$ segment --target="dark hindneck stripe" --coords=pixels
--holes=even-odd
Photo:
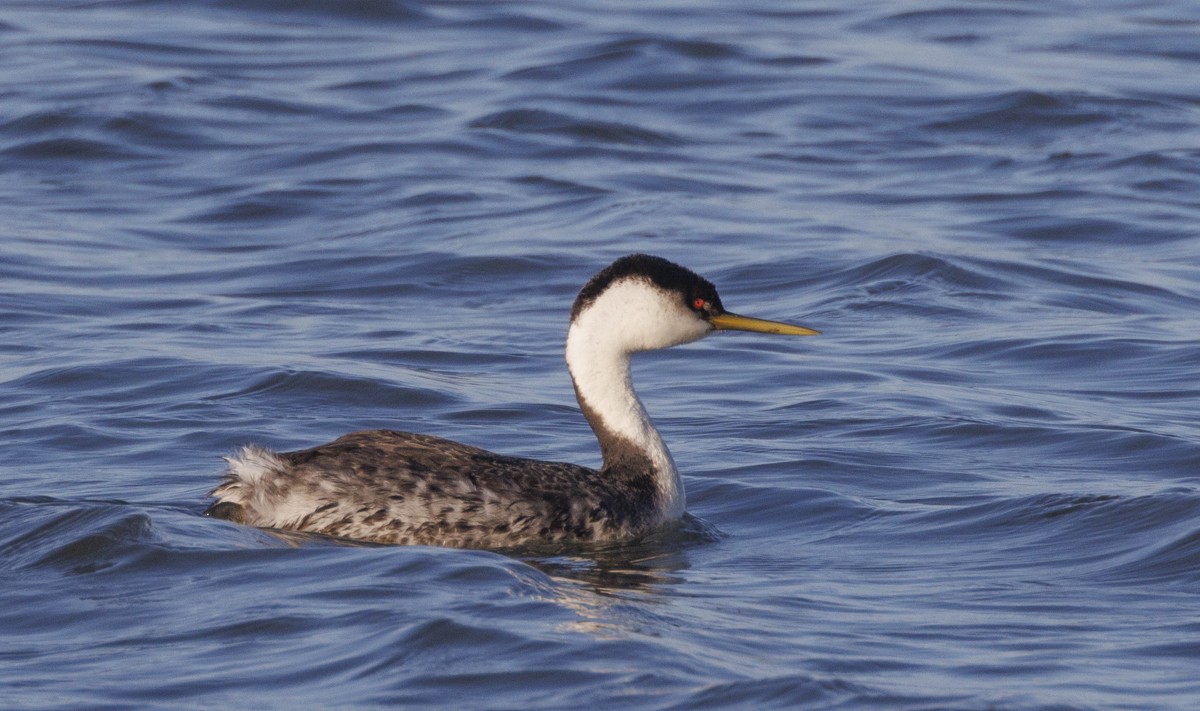
[[[583,413],[598,440],[603,460],[601,475],[615,483],[635,491],[657,508],[661,497],[656,481],[658,474],[653,462],[645,452],[629,440],[614,433],[605,426],[597,413],[576,389],[577,398]]]

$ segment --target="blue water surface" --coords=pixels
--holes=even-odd
[[[0,707],[16,709],[247,707],[316,708],[1196,709],[1200,699],[1200,6],[1186,0],[1074,2],[487,2],[432,0],[14,0],[0,5],[0,679]],[[356,545],[314,537],[285,537],[199,516],[227,455],[248,442],[299,449],[369,426],[429,432],[507,453],[596,465],[600,459],[561,362],[567,315],[578,286],[614,257],[637,250],[664,255],[713,279],[730,310],[819,327],[821,338],[777,339],[731,334],[637,360],[634,379],[683,472],[692,517],[681,530],[599,549],[520,553]]]

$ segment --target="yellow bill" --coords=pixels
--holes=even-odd
[[[716,330],[734,330],[787,335],[819,335],[820,331],[801,326],[785,323],[737,315],[730,313],[723,313],[711,318],[710,321]]]

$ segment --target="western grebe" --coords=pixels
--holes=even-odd
[[[636,254],[619,258],[588,281],[573,304],[566,343],[566,361],[581,409],[599,441],[603,464],[599,471],[577,465],[510,457],[434,436],[383,430],[354,432],[327,444],[296,452],[276,453],[250,444],[228,460],[229,468],[206,515],[259,527],[305,531],[374,542],[465,547],[508,547],[536,543],[613,541],[640,536],[683,515],[685,500],[682,482],[670,453],[631,386],[630,355],[695,341],[715,330],[736,330],[791,335],[815,335],[820,332],[800,326],[740,316],[725,311],[713,284],[689,270],[659,257]]]

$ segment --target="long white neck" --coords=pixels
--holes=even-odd
[[[680,517],[684,511],[685,499],[683,485],[671,455],[632,386],[630,362],[632,353],[695,340],[707,332],[708,327],[702,323],[656,316],[665,297],[645,285],[636,283],[613,287],[587,309],[577,315],[568,332],[566,347],[566,360],[581,407],[600,443],[605,469],[624,466],[650,466],[659,495],[660,510],[665,520]]]
[[[630,369],[630,354],[599,350],[576,329],[571,329],[567,342],[567,361],[581,409],[599,440],[605,468],[637,463],[632,455],[641,455],[649,463],[658,491],[661,511],[666,520],[682,516],[685,506],[684,489],[673,458],[633,388]]]

